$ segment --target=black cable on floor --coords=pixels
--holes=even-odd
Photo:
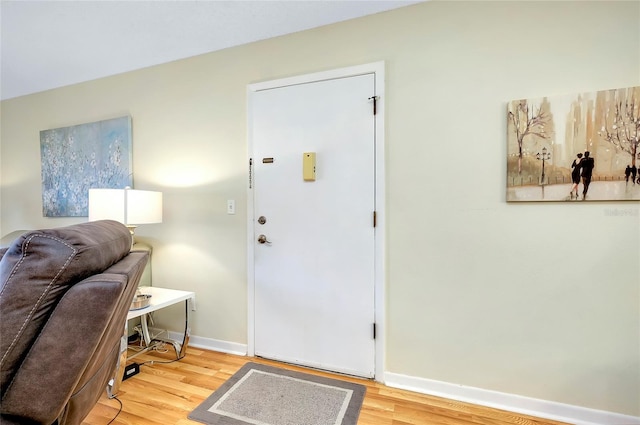
[[[114,399],[119,403],[119,409],[117,413],[114,417],[107,425],[109,425],[115,421],[115,420],[119,415],[122,412],[123,406],[122,402],[115,396],[111,398]]]

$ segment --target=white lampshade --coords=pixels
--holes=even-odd
[[[89,189],[89,221],[109,219],[118,221],[128,226],[134,226],[139,224],[162,223],[162,192],[138,190],[127,188],[121,189]]]

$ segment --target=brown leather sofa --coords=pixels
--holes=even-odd
[[[80,424],[92,409],[115,374],[121,354],[126,317],[148,257],[148,252],[130,252],[131,235],[125,226],[115,221],[103,220],[58,228],[28,232],[20,236],[7,248],[0,249],[0,424]]]

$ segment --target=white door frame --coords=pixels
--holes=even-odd
[[[386,274],[385,261],[385,233],[386,229],[385,210],[386,201],[385,194],[385,155],[384,132],[385,112],[384,61],[372,63],[258,83],[250,84],[247,89],[248,108],[247,115],[248,152],[247,165],[253,159],[253,144],[251,127],[253,118],[252,98],[253,94],[262,90],[340,78],[374,73],[376,104],[375,135],[375,194],[376,224],[374,240],[375,252],[374,304],[376,328],[375,351],[375,379],[383,383],[385,359],[385,278]],[[249,182],[247,196],[247,269],[248,317],[247,356],[255,356],[255,285],[254,252],[256,245],[254,240],[254,210],[253,171],[250,164]]]

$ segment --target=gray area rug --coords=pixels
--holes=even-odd
[[[207,424],[230,425],[356,425],[366,389],[363,385],[279,368],[250,362],[245,365],[193,411],[187,418]]]

